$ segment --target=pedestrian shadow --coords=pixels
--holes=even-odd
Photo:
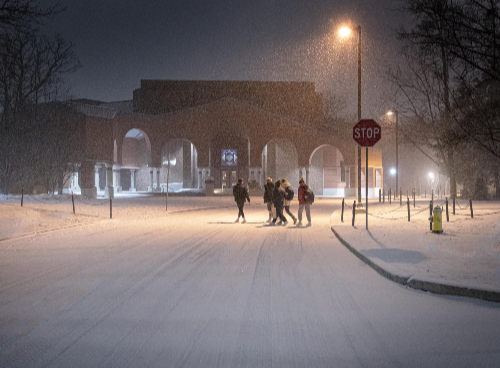
[[[406,250],[396,249],[389,249],[374,249],[362,250],[359,252],[368,257],[373,257],[378,258],[383,261],[389,263],[401,263],[416,264],[423,261],[427,259],[423,254],[417,251]]]
[[[230,221],[230,222],[219,221],[217,222],[206,222],[209,224],[227,224],[225,225],[231,224],[238,225],[253,224],[262,224],[265,222],[261,221],[259,222],[255,222],[247,221],[246,223]]]

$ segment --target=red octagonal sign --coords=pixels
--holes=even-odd
[[[375,145],[381,138],[381,128],[374,120],[370,119],[361,119],[353,128],[353,138],[360,146],[365,147],[371,147]]]

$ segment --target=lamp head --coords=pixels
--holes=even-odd
[[[350,35],[352,31],[349,27],[344,26],[339,29],[339,33],[340,37],[344,38],[348,38]]]

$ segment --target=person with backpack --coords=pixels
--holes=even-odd
[[[285,225],[287,224],[287,220],[283,214],[283,209],[285,194],[285,192],[283,188],[281,188],[281,181],[277,180],[274,187],[272,200],[276,210],[276,215],[272,222],[273,226],[275,224],[278,217],[280,218],[280,222],[277,224],[280,225],[283,223]]]
[[[245,205],[245,200],[248,200],[249,205],[250,204],[250,200],[248,192],[248,190],[244,187],[242,178],[240,178],[237,183],[233,188],[233,193],[234,199],[237,204],[239,212],[238,213],[238,217],[236,221],[234,222],[238,223],[240,218],[240,216],[244,218],[243,219],[242,223],[246,223],[245,216],[243,211],[244,203]]]
[[[271,177],[267,177],[266,183],[264,187],[265,190],[264,195],[264,203],[266,203],[269,214],[269,219],[265,222],[271,222],[274,217],[273,214],[273,210],[272,206],[273,206],[272,200],[274,187],[274,184]]]
[[[293,220],[295,226],[297,219],[290,211],[290,206],[292,201],[294,197],[294,192],[290,184],[287,179],[281,179],[281,186],[284,187],[286,196],[285,195],[284,206],[285,210]]]
[[[311,222],[310,207],[314,200],[314,193],[310,190],[308,186],[304,181],[302,176],[299,182],[298,196],[299,204],[298,218],[298,222],[297,226],[302,226],[302,214],[305,207],[306,215],[308,222],[307,226],[312,226]]]

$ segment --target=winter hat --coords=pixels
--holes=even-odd
[[[268,177],[267,180],[267,182],[272,182],[272,178],[270,177]]]
[[[243,183],[243,179],[241,177],[239,180],[238,178],[238,183],[241,183],[239,184]]]
[[[299,184],[300,184],[304,183],[304,179],[302,176],[300,180],[299,179]]]

